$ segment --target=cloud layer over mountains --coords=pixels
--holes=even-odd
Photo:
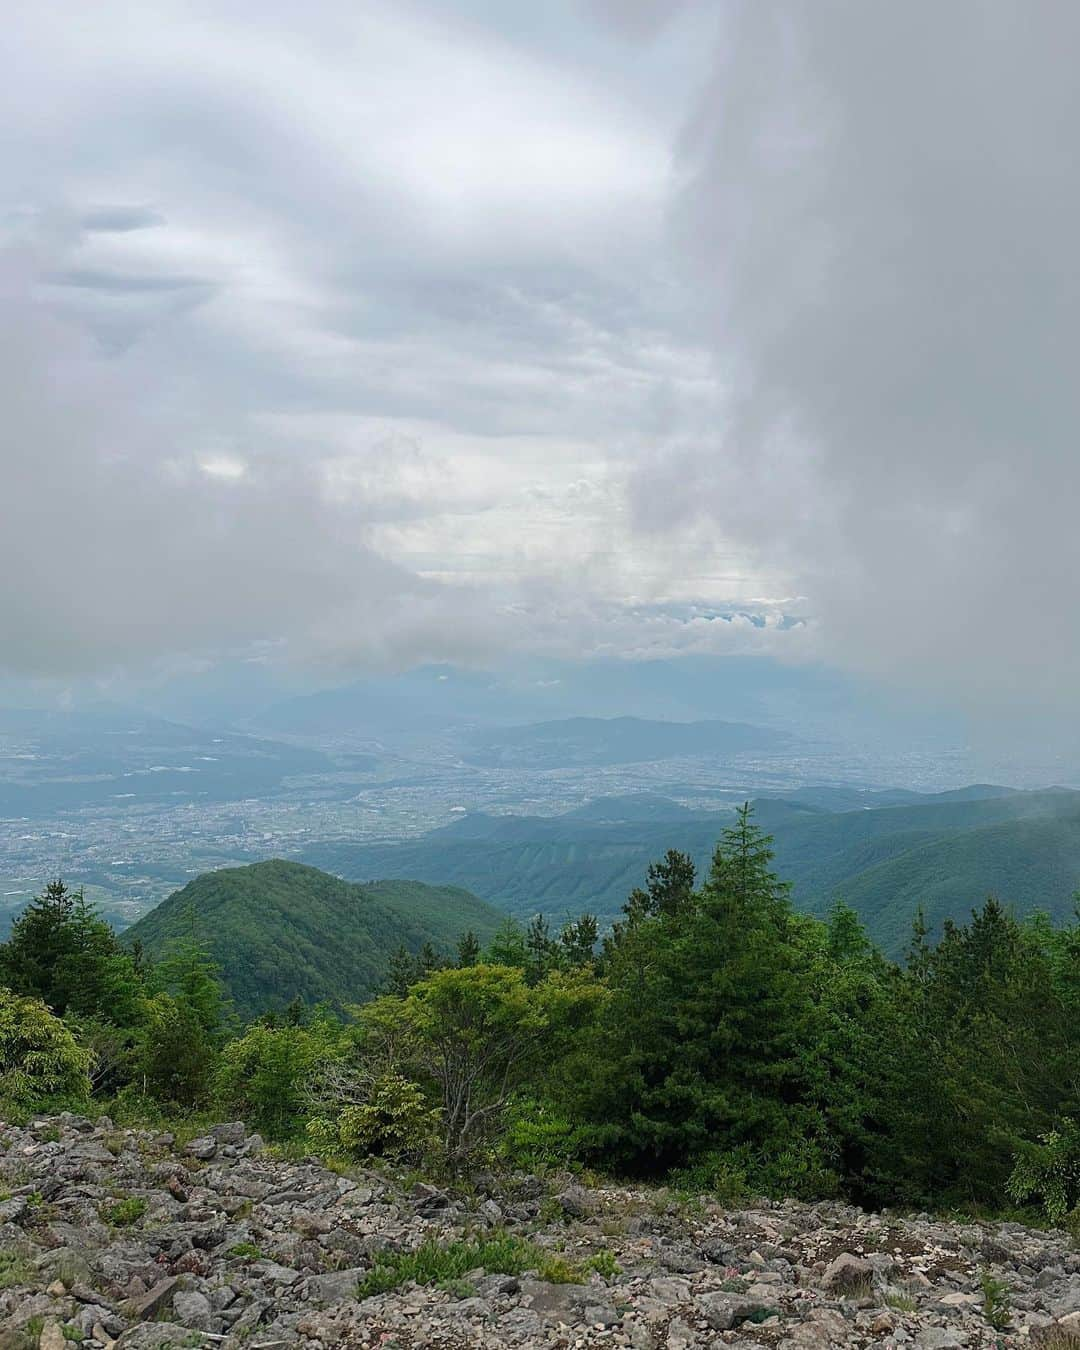
[[[68,3],[26,12],[3,38],[0,138],[6,165],[0,277],[4,485],[2,659],[9,671],[62,675],[242,650],[340,666],[485,659],[509,646],[571,655],[751,650],[872,670],[900,683],[1057,695],[1080,673],[1080,630],[1070,612],[1077,558],[1076,346],[1077,97],[1070,66],[1080,15],[1054,0],[773,3],[557,3],[522,14],[493,3],[180,4],[157,0],[135,9],[105,0],[92,13]]]

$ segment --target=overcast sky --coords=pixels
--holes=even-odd
[[[2,498],[0,660],[13,674],[62,678],[250,653],[296,665],[349,670],[430,660],[489,661],[505,650],[576,656],[751,651],[870,673],[906,687],[1067,702],[1080,671],[1077,401],[1078,86],[1073,73],[1080,11],[1070,0],[685,0],[553,0],[527,7],[496,0],[232,0],[52,2],[22,8],[0,34]]]

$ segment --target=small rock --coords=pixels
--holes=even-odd
[[[776,1307],[757,1297],[747,1294],[717,1292],[704,1295],[698,1299],[697,1306],[710,1327],[719,1331],[729,1330],[751,1319],[759,1322],[776,1311]]]
[[[29,1206],[25,1196],[14,1196],[0,1202],[0,1223],[15,1223],[25,1217]]]
[[[203,1136],[190,1140],[183,1150],[186,1154],[199,1160],[207,1161],[213,1158],[217,1152],[218,1146],[218,1141],[210,1136]]]
[[[38,1350],[66,1350],[66,1341],[60,1323],[53,1319],[48,1319],[43,1323],[38,1340]]]
[[[220,1144],[231,1145],[238,1145],[243,1143],[246,1137],[246,1129],[243,1122],[235,1121],[216,1125],[207,1130],[207,1137],[214,1139]]]
[[[314,1301],[324,1303],[336,1303],[355,1298],[358,1284],[366,1272],[364,1266],[344,1270],[331,1272],[314,1277],[307,1282],[308,1296]]]
[[[859,1291],[871,1283],[874,1275],[874,1268],[870,1262],[851,1253],[841,1253],[826,1268],[822,1278],[823,1285],[830,1292],[843,1295]]]
[[[969,1344],[968,1334],[938,1327],[930,1327],[920,1330],[916,1335],[914,1343],[918,1350],[956,1350]]]
[[[592,1197],[584,1187],[577,1185],[572,1185],[557,1195],[555,1200],[567,1218],[576,1219],[584,1218],[591,1213],[595,1206]]]
[[[210,1331],[213,1319],[213,1311],[209,1299],[201,1293],[194,1291],[183,1291],[174,1294],[172,1302],[174,1319],[179,1323],[195,1330]]]
[[[203,1252],[193,1248],[183,1253],[173,1262],[172,1271],[174,1275],[189,1274],[203,1276],[209,1271],[209,1261]]]
[[[180,1284],[176,1277],[169,1277],[158,1282],[145,1294],[131,1301],[131,1315],[134,1320],[146,1320],[152,1317],[168,1304]]]

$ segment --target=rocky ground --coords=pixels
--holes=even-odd
[[[111,1122],[64,1115],[0,1130],[0,1348],[217,1346],[272,1350],[293,1346],[415,1348],[628,1346],[638,1350],[723,1346],[782,1348],[1043,1346],[1080,1350],[1080,1259],[1065,1236],[1007,1224],[962,1225],[868,1214],[840,1205],[765,1204],[738,1210],[678,1203],[664,1192],[545,1184],[528,1177],[482,1185],[463,1198],[421,1183],[408,1187],[371,1171],[341,1175],[314,1162],[275,1159],[239,1124],[224,1124],[181,1146],[171,1135],[115,1129]],[[471,1270],[441,1286],[410,1283],[360,1300],[358,1283],[377,1265],[428,1240],[447,1245],[505,1234],[528,1240],[536,1266],[514,1275]]]

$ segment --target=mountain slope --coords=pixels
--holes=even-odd
[[[426,940],[448,951],[459,934],[471,927],[483,941],[493,934],[503,916],[466,891],[451,887],[433,887],[406,880],[353,884],[298,863],[277,860],[202,874],[147,914],[122,935],[125,942],[140,941],[151,956],[160,955],[173,940],[189,937],[193,928],[222,968],[224,981],[241,1015],[247,1017],[270,1007],[282,1007],[298,995],[308,1002],[324,1000],[339,1005],[370,997],[384,980],[390,955],[403,943],[415,953]]]
[[[1021,914],[1042,908],[1061,918],[1072,912],[1072,896],[1080,883],[1080,793],[1057,790],[1003,795],[997,791],[935,795],[904,804],[839,811],[789,801],[764,799],[755,803],[756,821],[774,835],[777,873],[793,883],[796,907],[821,914],[839,896],[859,910],[872,936],[892,954],[903,950],[915,911],[921,904],[935,930],[947,917],[962,919],[991,892]],[[306,850],[305,859],[345,876],[404,875],[461,885],[521,919],[541,910],[556,919],[588,908],[605,923],[616,917],[630,889],[641,883],[648,863],[673,847],[689,853],[703,872],[729,814],[651,821],[606,819],[617,811],[617,798],[587,818],[572,815],[553,818],[471,816],[417,840],[385,846],[317,845]]]
[[[947,917],[962,921],[991,893],[1020,915],[1043,908],[1058,920],[1071,915],[1074,895],[1080,885],[1080,812],[1073,816],[1055,819],[1014,821],[927,840],[852,876],[842,887],[844,899],[858,911],[884,948],[894,952],[901,950],[910,936],[911,917],[920,905],[935,932]]]

